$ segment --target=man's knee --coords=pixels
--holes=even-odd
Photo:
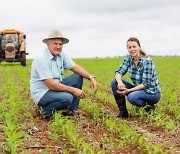
[[[82,89],[83,81],[83,77],[78,74],[74,74],[73,76],[74,80],[74,84],[76,88],[81,89]]]
[[[80,82],[83,82],[83,77],[78,74],[74,74],[75,78],[78,78],[76,79]]]
[[[68,93],[64,93],[62,97],[61,95],[61,102],[66,102],[71,104],[73,102],[74,96],[72,94]]]

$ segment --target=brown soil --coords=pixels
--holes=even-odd
[[[32,152],[33,153],[40,153],[40,150],[45,149],[46,152],[51,153],[63,153],[63,149],[69,149],[70,153],[78,153],[73,148],[67,139],[63,136],[59,136],[58,141],[58,142],[53,141],[50,137],[48,128],[50,124],[53,120],[48,121],[39,117],[38,117],[36,113],[34,113],[34,118],[33,118],[35,125],[36,126],[32,126],[31,134],[32,138],[36,139],[35,144],[32,145],[28,143],[24,143],[24,145],[25,149]],[[110,152],[117,153],[138,153],[142,152],[138,149],[138,147],[133,146],[129,146],[122,149],[118,148],[117,142],[112,145],[104,142],[105,137],[107,140],[114,139],[119,139],[119,134],[115,133],[110,133],[105,126],[104,126],[100,123],[94,124],[91,122],[81,124],[80,121],[75,121],[75,124],[80,125],[81,130],[77,132],[80,138],[84,136],[88,137],[87,138],[86,142],[91,144],[92,145],[94,150],[96,151],[104,149],[105,150],[112,149],[114,150],[106,153],[112,153]],[[152,143],[155,144],[166,143],[164,142],[170,143],[166,146],[167,150],[170,150],[172,146],[176,147],[176,149],[180,148],[180,132],[179,130],[177,131],[175,136],[171,135],[167,132],[161,127],[155,127],[154,125],[150,124],[149,124],[144,120],[139,121],[138,117],[136,117],[130,116],[129,118],[124,120],[130,125],[128,126],[135,126],[136,130],[138,134],[142,134],[146,133],[149,137],[146,138],[147,141]],[[86,112],[81,109],[80,109],[76,112],[77,116],[85,117],[89,122],[92,119],[92,115],[90,113]],[[107,102],[105,106],[106,109],[105,113],[111,113],[112,115],[116,115],[118,111],[110,105],[109,106]],[[174,152],[171,153],[179,153],[178,149]],[[47,145],[49,145],[49,148],[47,148]],[[106,133],[106,138],[105,136]]]

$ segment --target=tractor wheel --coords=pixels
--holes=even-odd
[[[22,52],[21,57],[21,64],[22,66],[26,66],[26,53],[24,52]]]

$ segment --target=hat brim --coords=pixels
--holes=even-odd
[[[53,39],[62,39],[62,43],[65,44],[69,42],[69,40],[68,39],[63,37],[64,38],[60,37],[55,37],[57,38],[49,38],[43,39],[43,43],[47,44],[48,42],[48,40]]]

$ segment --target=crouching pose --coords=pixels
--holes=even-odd
[[[154,108],[154,104],[156,104],[160,99],[160,86],[158,80],[157,75],[153,61],[149,58],[148,58],[146,54],[141,48],[139,40],[133,37],[127,40],[127,49],[129,53],[125,58],[123,62],[120,66],[115,72],[115,79],[113,79],[111,85],[113,94],[119,109],[119,113],[118,113],[117,117],[128,118],[128,112],[126,106],[126,101],[125,96],[127,96],[128,101],[132,104],[138,106],[138,107],[147,106],[146,111],[149,111]],[[130,83],[122,79],[123,75],[125,75],[128,71],[130,76],[130,77],[133,83],[133,84]]]
[[[89,79],[92,90],[93,89],[96,91],[98,88],[97,83],[94,77],[87,71],[82,67],[75,63],[66,53],[62,51],[63,45],[70,41],[62,35],[60,31],[56,30],[50,31],[50,35],[42,41],[47,44],[47,48],[38,54],[38,56],[33,60],[31,72],[31,76],[30,87],[31,95],[34,101],[38,106],[42,108],[46,115],[50,116],[56,111],[66,109],[69,115],[73,115],[75,110],[77,110],[79,105],[79,100],[85,97],[86,95],[82,88],[83,82],[83,78]],[[75,74],[63,78],[62,76],[64,70],[71,70]]]

